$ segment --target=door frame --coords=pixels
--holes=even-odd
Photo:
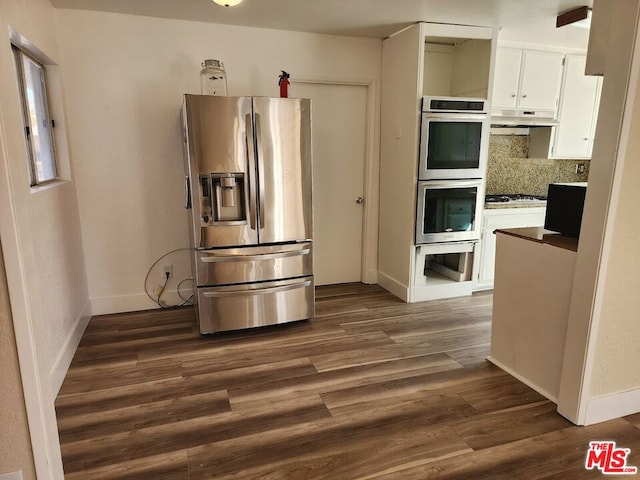
[[[379,200],[379,175],[380,157],[379,144],[376,140],[379,134],[380,107],[379,102],[379,81],[365,78],[334,78],[305,75],[291,77],[291,83],[323,85],[356,86],[362,86],[366,88],[366,95],[365,116],[366,120],[365,133],[364,184],[364,203],[362,241],[361,277],[362,283],[373,284],[377,283],[378,257],[378,222]]]

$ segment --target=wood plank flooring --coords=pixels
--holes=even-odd
[[[490,345],[491,294],[406,305],[376,286],[351,284],[317,288],[316,318],[308,322],[202,337],[196,333],[192,308],[187,308],[94,317],[87,328],[56,402],[59,430],[66,478],[70,480],[323,479],[487,479],[562,480],[602,478],[601,472],[583,470],[586,451],[590,440],[613,440],[632,451],[627,464],[640,466],[640,415],[636,415],[588,427],[576,427],[556,413],[554,404],[486,361]]]

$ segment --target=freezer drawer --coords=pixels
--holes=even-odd
[[[198,288],[198,318],[200,333],[211,333],[277,324],[312,318],[314,313],[314,287],[313,276],[298,279],[220,287],[210,287]]]
[[[311,275],[313,262],[312,257],[312,242],[269,246],[233,248],[228,249],[200,250],[195,252],[196,280],[198,286],[224,285],[291,278]]]

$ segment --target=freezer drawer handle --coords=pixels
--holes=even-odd
[[[251,255],[222,255],[216,256],[215,254],[211,254],[200,259],[202,263],[230,262],[255,261],[274,259],[304,255],[310,254],[310,249],[303,249],[301,250],[295,250],[283,252],[265,254]]]
[[[287,291],[307,287],[312,283],[308,280],[304,282],[287,285],[254,290],[224,291],[217,292],[211,291],[203,292],[203,296],[209,298],[233,297],[242,296],[248,296],[268,294]]]

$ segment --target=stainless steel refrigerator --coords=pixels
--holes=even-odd
[[[200,333],[210,333],[283,323],[312,318],[314,311],[314,294],[312,224],[312,182],[310,100],[257,97],[231,97],[196,95],[184,95],[182,114],[186,181],[186,206],[189,211],[191,243],[193,247],[192,266],[195,283],[194,298]]]

